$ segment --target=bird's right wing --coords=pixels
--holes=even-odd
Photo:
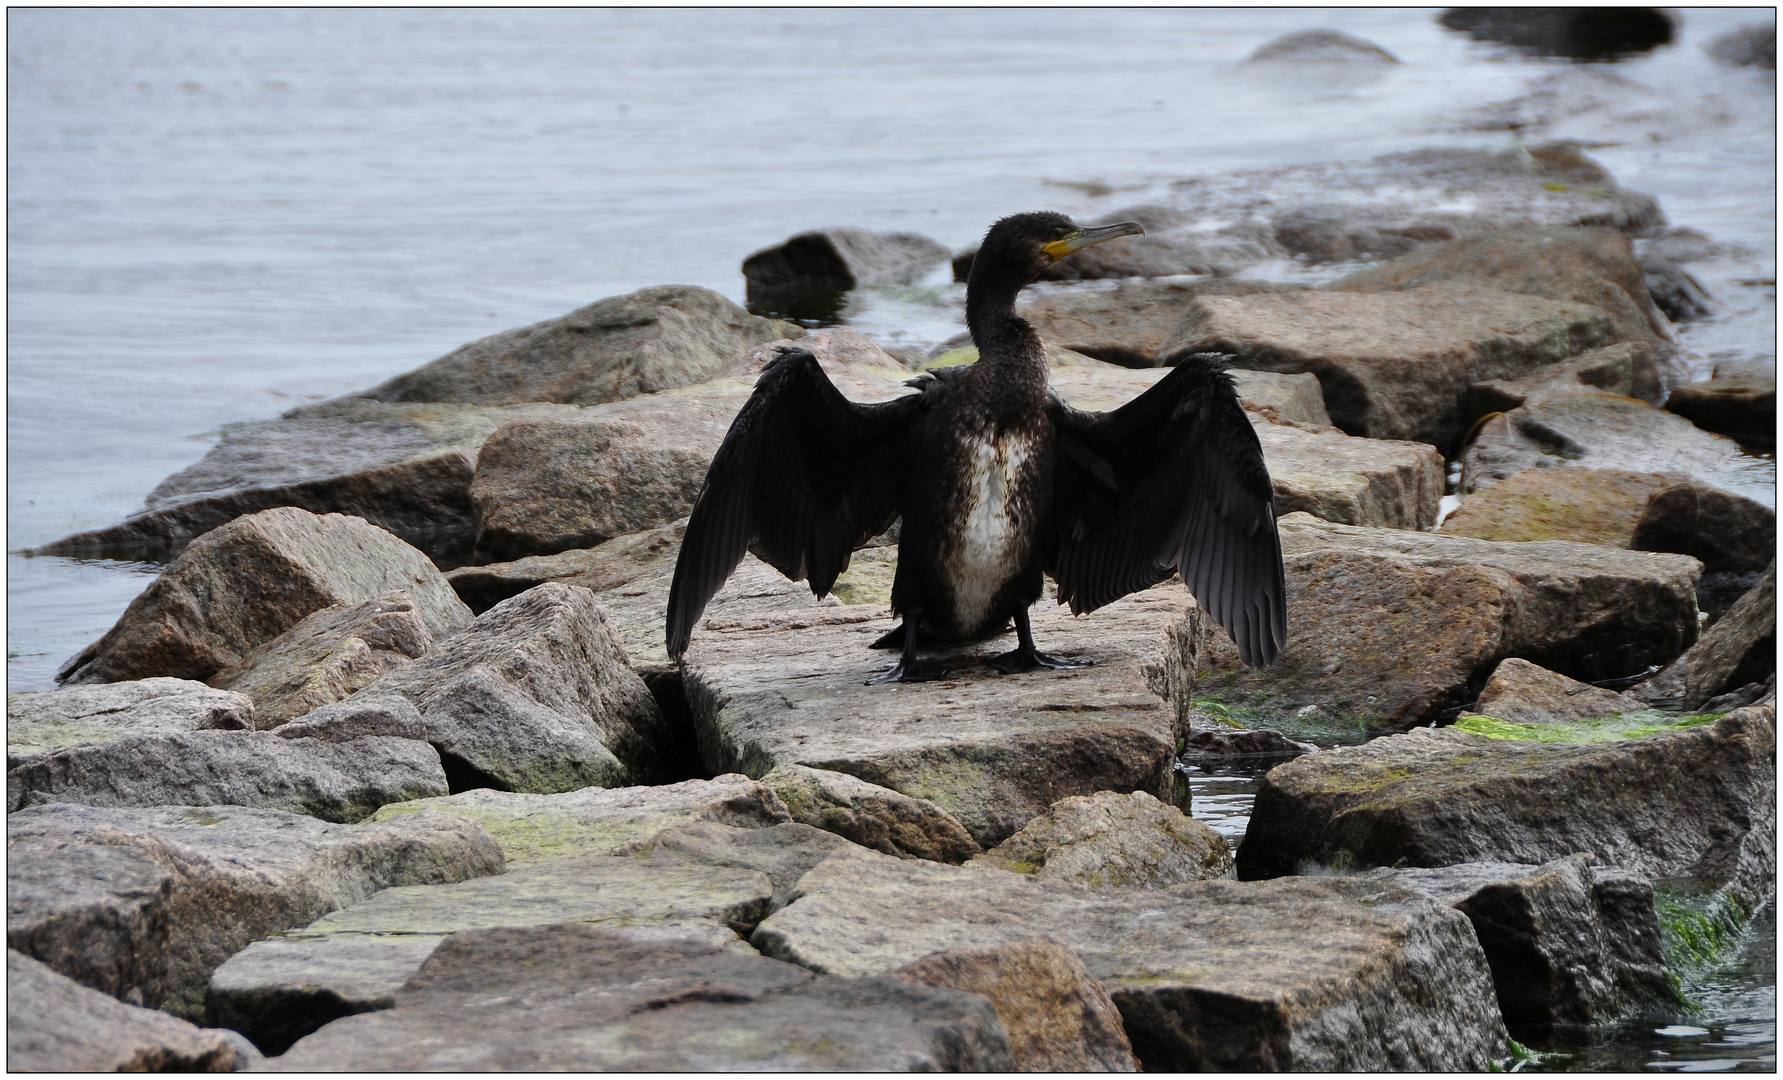
[[[809,350],[788,347],[762,370],[753,395],[739,412],[711,464],[685,532],[671,588],[666,624],[666,644],[670,656],[681,657],[690,642],[691,629],[747,550],[795,581],[808,579],[815,596],[826,595],[858,546],[887,529],[897,515],[897,475],[905,432],[918,412],[920,394],[876,404],[854,403],[840,394]]]

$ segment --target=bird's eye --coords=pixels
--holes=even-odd
[[[1055,240],[1064,238],[1068,235],[1069,230],[1061,225],[1052,229],[1052,236]]]

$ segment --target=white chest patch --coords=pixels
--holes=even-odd
[[[970,465],[962,502],[964,510],[955,538],[952,581],[956,622],[963,628],[973,628],[983,621],[996,592],[1020,571],[1026,551],[1020,540],[1020,523],[1014,499],[1018,477],[1035,449],[1031,437],[1015,436],[996,439],[987,435],[970,440],[967,449]]]

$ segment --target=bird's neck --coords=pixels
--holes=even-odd
[[[1044,388],[1046,367],[1044,347],[1037,333],[1029,323],[1016,314],[1014,300],[1021,285],[1017,284],[1014,288],[976,291],[967,298],[967,325],[979,352],[979,364],[1005,370],[1006,374],[1026,374]]]

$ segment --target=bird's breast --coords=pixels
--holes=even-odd
[[[1038,514],[1037,498],[1044,460],[1043,436],[1035,432],[998,432],[983,429],[962,439],[953,505],[943,569],[953,594],[955,621],[961,628],[973,628],[990,616],[989,606],[1001,588],[1021,572],[1031,553]]]

